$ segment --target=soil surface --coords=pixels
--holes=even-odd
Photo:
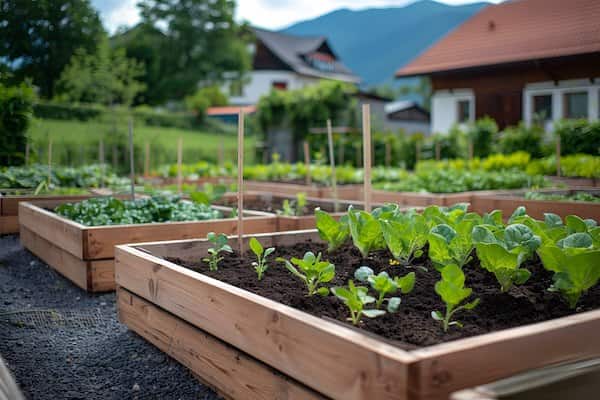
[[[209,271],[205,263],[187,263],[175,258],[171,261],[233,285],[320,317],[330,318],[345,322],[349,314],[344,304],[333,295],[322,297],[318,295],[307,297],[304,284],[288,272],[281,263],[275,261],[276,257],[301,258],[306,251],[323,252],[323,258],[336,265],[336,277],[328,286],[345,286],[358,267],[365,265],[370,267],[377,273],[385,270],[392,276],[402,276],[413,270],[416,274],[416,282],[414,290],[410,294],[400,295],[402,302],[398,312],[373,319],[363,318],[359,328],[383,337],[402,347],[426,346],[518,326],[558,318],[578,312],[591,310],[600,307],[600,286],[596,286],[583,296],[576,311],[571,311],[558,294],[546,291],[552,282],[550,273],[544,270],[538,257],[522,265],[533,273],[527,284],[512,287],[507,293],[501,293],[494,275],[480,268],[476,259],[465,266],[466,286],[474,289],[471,299],[480,298],[481,302],[473,311],[458,311],[453,318],[465,324],[463,328],[452,327],[445,334],[439,321],[432,320],[431,313],[434,309],[445,313],[445,306],[434,290],[434,286],[440,275],[425,255],[412,263],[428,269],[390,265],[391,254],[387,250],[374,252],[365,260],[354,246],[347,244],[332,254],[327,254],[326,244],[305,242],[291,246],[278,248],[269,259],[269,268],[260,282],[250,264],[256,259],[249,251],[242,260],[236,254],[226,255],[218,271]],[[375,297],[376,293],[370,288],[371,294]]]
[[[186,368],[126,328],[116,320],[115,294],[91,295],[79,289],[20,246],[17,235],[0,237],[0,356],[5,360],[27,399],[164,399],[215,400],[219,398],[213,391],[199,383]]]
[[[247,210],[260,211],[273,213],[277,213],[283,211],[283,203],[286,198],[280,197],[265,198],[259,197],[257,198],[252,198],[244,199],[244,208]],[[315,208],[320,208],[325,211],[330,212],[334,212],[334,206],[332,202],[307,201],[307,205],[303,207],[300,216],[314,215]],[[218,200],[216,204],[233,207],[237,207],[237,199],[231,198]],[[339,204],[339,210],[343,211],[348,209],[349,204],[341,202]],[[295,210],[296,207],[294,198],[289,198],[290,203]],[[359,210],[363,207],[357,204],[353,206]]]

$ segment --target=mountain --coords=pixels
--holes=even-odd
[[[347,66],[362,78],[364,85],[370,86],[385,83],[392,83],[394,72],[426,49],[489,3],[482,2],[456,6],[447,5],[431,0],[421,0],[402,7],[378,8],[359,10],[340,9],[310,20],[302,21],[284,29],[283,32],[299,35],[322,35],[327,37],[334,50]]]

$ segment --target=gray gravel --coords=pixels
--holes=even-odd
[[[0,237],[0,353],[28,399],[192,399],[211,400],[219,398],[213,391],[199,383],[188,370],[119,323],[116,318],[115,294],[91,295],[79,289],[20,246],[17,235]]]

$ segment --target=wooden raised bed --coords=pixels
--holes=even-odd
[[[583,218],[590,218],[600,221],[600,203],[589,202],[571,201],[537,200],[530,200],[523,198],[526,191],[522,191],[487,193],[477,194],[472,197],[471,204],[473,211],[480,213],[489,212],[496,209],[503,211],[504,216],[510,216],[513,211],[520,206],[525,206],[528,214],[534,218],[540,219],[544,219],[544,213],[555,213],[563,218],[569,215],[577,215]],[[577,190],[573,189],[562,190],[550,189],[538,190],[542,193],[555,194],[571,194],[575,191],[585,191],[591,193],[600,194],[600,189],[586,188],[578,188]]]
[[[316,391],[326,398],[350,400],[357,399],[395,399],[399,400],[446,399],[455,391],[487,383],[531,369],[558,363],[600,356],[600,340],[596,337],[600,324],[600,310],[585,313],[423,348],[408,349],[340,323],[316,317],[166,261],[165,257],[177,257],[184,260],[195,260],[205,255],[209,246],[204,239],[117,246],[115,259],[117,284],[120,288],[118,306],[121,321],[153,343],[169,342],[168,353],[189,367],[192,371],[218,388],[225,388],[232,384],[256,388],[251,398],[272,399],[262,394],[274,381],[253,380],[248,376],[252,367],[238,363],[234,357],[219,357],[214,365],[205,347],[184,344],[174,328],[167,328],[154,314],[169,315],[174,323],[184,324],[187,336],[198,342],[208,333],[242,353],[245,359],[254,358],[283,374],[277,387],[286,387],[289,378]],[[315,230],[257,235],[265,246],[283,246],[306,240],[319,240]],[[229,397],[236,399],[250,398],[236,393]],[[213,374],[214,367],[218,368],[223,374]],[[144,318],[144,324],[132,322]]]
[[[114,245],[150,241],[195,238],[202,238],[212,231],[234,235],[237,229],[237,218],[229,218],[203,221],[101,226],[86,226],[62,217],[49,210],[65,202],[64,200],[45,200],[47,201],[23,202],[19,204],[20,241],[25,247],[78,286],[88,291],[95,292],[110,291],[115,289],[114,270]],[[246,212],[244,228],[248,232],[273,232],[276,228],[276,215],[258,212]],[[231,209],[224,207],[214,207],[228,213]]]
[[[270,182],[244,180],[244,191],[266,192],[278,195],[295,195],[298,193],[305,193],[308,197],[317,198],[333,198],[333,189],[327,186],[299,184],[295,183]],[[362,200],[362,185],[337,185],[338,199],[349,200]]]
[[[38,195],[29,194],[25,195],[12,195],[0,196],[0,234],[10,234],[19,232],[19,224],[18,219],[19,203],[40,200],[44,201],[51,200],[55,200],[63,202],[70,201],[81,201],[95,196],[93,194],[85,195]]]
[[[409,206],[423,206],[423,207],[431,205],[448,206],[458,203],[470,203],[474,195],[478,193],[473,191],[456,193],[445,194],[410,192],[398,192],[382,190],[373,190],[371,198],[373,202],[384,203],[392,203]],[[479,192],[482,193],[494,193],[491,191]]]

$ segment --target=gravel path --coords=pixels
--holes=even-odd
[[[119,323],[116,318],[115,294],[91,295],[79,289],[20,246],[17,235],[0,237],[0,353],[28,399],[182,399],[211,400],[219,398],[210,389],[200,384],[189,371]]]

